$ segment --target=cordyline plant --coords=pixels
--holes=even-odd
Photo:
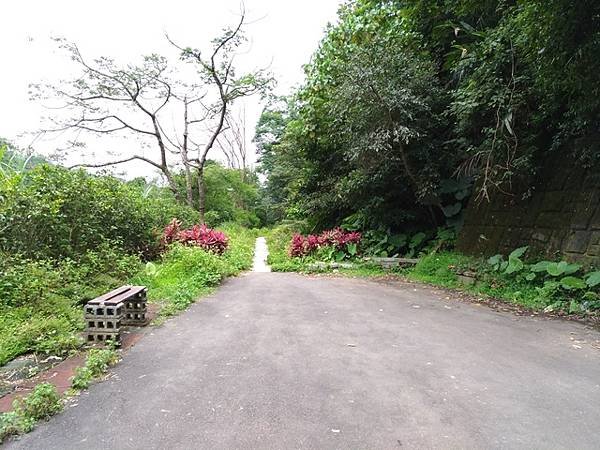
[[[356,252],[356,246],[360,243],[362,236],[360,232],[347,232],[338,227],[338,228],[323,231],[320,235],[312,235],[304,236],[300,234],[295,234],[292,239],[289,250],[290,257],[299,257],[306,256],[316,251],[321,248],[328,247],[332,247],[339,251],[349,252],[353,256]]]
[[[164,246],[177,242],[187,246],[195,246],[219,255],[223,254],[228,249],[228,237],[222,232],[209,228],[205,225],[195,225],[188,229],[181,229],[181,222],[174,218],[165,228],[163,234],[162,242]]]

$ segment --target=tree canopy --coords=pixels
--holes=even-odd
[[[531,185],[545,160],[563,154],[585,167],[598,164],[600,128],[600,28],[600,4],[591,0],[512,1],[502,0],[355,0],[346,2],[339,10],[337,24],[330,26],[305,70],[306,82],[289,99],[266,108],[257,128],[257,139],[263,170],[269,177],[265,191],[275,218],[309,217],[311,227],[330,226],[347,219],[368,227],[409,227],[456,222],[473,185],[478,200],[485,200],[498,191],[514,195],[525,195],[522,185]]]

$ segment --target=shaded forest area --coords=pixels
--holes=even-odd
[[[555,157],[572,161],[584,170],[599,167],[600,118],[600,3],[589,0],[511,1],[489,0],[385,1],[361,0],[347,2],[340,10],[338,23],[330,27],[306,69],[306,83],[289,97],[274,101],[261,117],[256,136],[262,169],[267,175],[266,193],[270,220],[305,220],[306,230],[317,230],[343,223],[354,229],[381,229],[394,232],[444,226],[460,227],[469,197],[484,203],[499,192],[517,198],[531,196],[544,163]]]

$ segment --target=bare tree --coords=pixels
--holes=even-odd
[[[120,133],[129,133],[150,139],[154,142],[155,158],[138,154],[100,163],[78,164],[71,167],[85,167],[100,168],[137,160],[150,164],[161,172],[175,195],[179,197],[179,191],[167,157],[169,152],[177,153],[177,148],[172,145],[173,139],[167,136],[159,114],[169,105],[177,100],[174,90],[180,86],[169,79],[169,66],[166,58],[155,54],[144,57],[141,64],[118,67],[111,58],[104,57],[91,61],[85,60],[76,44],[59,39],[61,47],[67,50],[71,58],[82,70],[82,74],[73,80],[64,82],[59,86],[32,86],[35,90],[34,98],[58,98],[65,102],[59,107],[62,111],[51,118],[52,126],[43,132],[75,132],[74,148],[80,148],[78,140],[82,132],[100,135],[108,135]]]
[[[181,59],[197,66],[199,77],[193,85],[173,80],[173,70],[166,58],[155,54],[144,57],[141,64],[120,67],[110,58],[104,57],[91,61],[84,58],[76,44],[60,39],[60,46],[67,50],[72,59],[82,70],[81,76],[57,86],[33,86],[36,90],[35,98],[57,98],[65,101],[51,120],[52,126],[43,132],[72,132],[76,134],[70,149],[79,149],[83,146],[79,138],[82,133],[101,135],[130,133],[152,143],[154,157],[138,154],[98,163],[82,163],[71,166],[97,168],[111,166],[137,160],[150,164],[161,172],[175,196],[182,200],[174,169],[178,164],[169,161],[169,155],[173,155],[183,167],[186,190],[185,202],[193,207],[193,171],[197,176],[198,207],[201,221],[204,222],[206,192],[204,180],[204,168],[210,151],[214,146],[220,134],[229,127],[227,120],[230,107],[235,100],[252,95],[264,93],[273,82],[264,69],[237,75],[234,66],[234,61],[239,49],[246,41],[242,31],[245,16],[243,12],[235,27],[225,29],[222,35],[212,41],[212,47],[206,58],[199,49],[179,47],[166,37],[181,53]]]
[[[225,29],[222,35],[214,40],[211,50],[206,57],[199,49],[185,48],[179,46],[170,40],[170,42],[180,50],[182,58],[197,65],[204,82],[212,89],[216,99],[213,103],[205,106],[206,111],[212,122],[208,135],[208,141],[198,149],[196,158],[188,158],[187,164],[196,170],[198,185],[199,210],[201,221],[204,221],[206,193],[204,178],[204,170],[209,153],[213,148],[222,132],[227,126],[227,119],[232,103],[238,99],[258,94],[264,94],[272,84],[273,80],[263,68],[237,76],[234,64],[236,56],[246,40],[242,29],[245,23],[245,14],[243,10],[239,21],[235,27]]]

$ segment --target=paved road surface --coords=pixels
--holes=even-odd
[[[423,287],[338,278],[311,278],[293,274],[253,273],[228,281],[218,292],[152,332],[126,354],[109,381],[92,386],[74,406],[8,447],[12,449],[236,449],[255,448],[281,449],[518,448],[560,448],[583,449],[600,448],[600,351],[589,344],[600,339],[600,334],[573,323],[518,317],[483,307],[446,299],[444,294]]]

